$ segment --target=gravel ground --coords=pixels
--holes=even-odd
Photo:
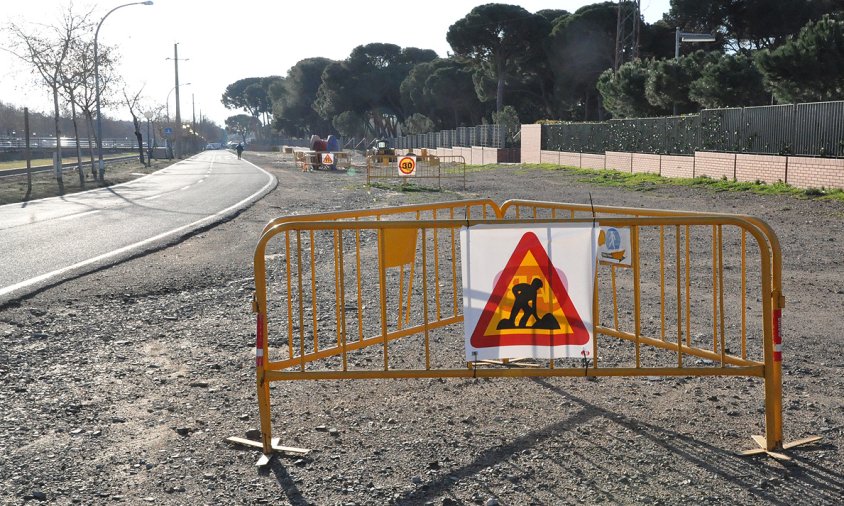
[[[467,192],[400,192],[366,188],[362,174],[301,172],[275,154],[248,153],[247,158],[279,177],[278,189],[233,219],[162,250],[59,285],[0,309],[0,503],[157,504],[502,504],[839,504],[844,496],[844,418],[840,318],[844,313],[844,272],[840,247],[844,209],[841,203],[660,186],[644,191],[593,186],[570,173],[509,166],[472,175]],[[274,429],[284,444],[314,449],[307,458],[277,458],[263,471],[253,466],[259,453],[226,445],[224,438],[258,427],[254,377],[254,318],[250,311],[253,248],[265,222],[282,215],[484,196],[499,202],[512,198],[587,203],[590,191],[596,204],[741,213],[760,217],[770,222],[783,243],[785,296],[784,428],[786,441],[818,433],[823,441],[791,451],[794,461],[786,465],[766,457],[742,458],[735,451],[752,447],[749,435],[763,430],[761,382],[744,378],[488,379],[293,382],[273,386]]]

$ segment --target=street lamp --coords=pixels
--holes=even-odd
[[[97,141],[100,179],[104,179],[104,166],[102,148],[102,131],[101,116],[99,75],[98,68],[98,33],[103,23],[108,16],[115,11],[121,8],[133,5],[153,5],[153,0],[147,0],[142,2],[134,2],[121,5],[116,7],[111,10],[102,18],[97,26],[95,33],[94,46],[95,96],[96,100],[97,128]]]
[[[682,32],[678,26],[675,31],[675,61],[679,61],[680,42],[687,42],[696,43],[713,42],[717,40],[714,35],[707,33],[702,33]],[[673,107],[673,115],[677,116],[677,104],[675,103]]]
[[[168,92],[166,102],[166,115],[168,124],[170,120],[169,115],[169,98],[172,92],[178,87],[187,86],[189,86],[193,83],[184,83],[177,86],[175,86]]]
[[[153,149],[150,137],[150,122],[153,116],[153,111],[146,111],[144,114],[147,120],[147,147],[148,145],[147,154],[147,162],[148,160],[147,166],[150,167],[151,165],[151,158]]]

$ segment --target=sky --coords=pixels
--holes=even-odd
[[[171,118],[175,115],[175,82],[174,45],[178,44],[181,115],[183,119],[203,116],[223,126],[225,118],[241,112],[224,108],[220,99],[227,85],[246,77],[284,76],[299,60],[317,56],[343,61],[359,45],[376,42],[434,50],[442,58],[451,50],[445,38],[449,26],[466,15],[473,7],[487,2],[483,0],[461,0],[433,1],[426,3],[378,0],[335,1],[325,0],[319,2],[263,0],[154,0],[154,5],[132,5],[115,10],[101,23],[98,44],[118,47],[120,57],[118,69],[131,96],[141,90],[142,103],[148,106],[169,104]],[[10,47],[8,30],[2,29],[0,38],[0,102],[42,111],[52,111],[52,100],[49,90],[38,86],[35,76],[28,66],[5,50]],[[0,28],[11,22],[37,31],[40,25],[56,25],[70,0],[24,0],[5,2],[0,13]],[[498,3],[519,5],[531,12],[547,9],[564,9],[571,12],[597,1],[571,0],[502,0]],[[91,12],[96,23],[110,10],[130,0],[99,1],[73,0],[73,12]],[[641,0],[641,10],[646,23],[656,22],[669,8],[669,0]],[[125,108],[104,109],[103,114],[118,119],[131,118]]]

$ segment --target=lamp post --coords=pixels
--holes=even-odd
[[[166,102],[166,112],[167,122],[169,123],[170,119],[169,114],[169,98],[173,91],[176,90],[177,86],[175,86],[168,92]],[[193,83],[185,83],[178,85],[178,87],[187,86],[189,86]]]
[[[102,129],[101,116],[100,93],[98,62],[98,33],[103,23],[110,14],[121,8],[133,5],[153,5],[153,0],[146,0],[142,2],[134,2],[120,5],[112,9],[102,18],[98,24],[95,32],[94,47],[95,92],[97,123],[97,142],[100,180],[104,179],[104,166],[102,148]]]
[[[682,32],[678,26],[675,31],[675,62],[679,60],[680,43],[683,42],[701,43],[708,42],[714,42],[716,39],[714,35],[707,33],[702,33]],[[673,115],[677,116],[677,104],[674,102],[673,109]]]
[[[151,165],[152,149],[152,144],[150,138],[150,133],[151,131],[150,126],[150,122],[153,115],[152,111],[146,111],[144,114],[147,120],[147,166],[150,167]]]

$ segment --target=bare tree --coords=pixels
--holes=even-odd
[[[81,16],[74,14],[71,3],[62,14],[57,25],[35,25],[28,27],[12,22],[7,27],[13,39],[13,53],[34,68],[41,82],[52,91],[53,96],[57,168],[56,177],[60,194],[65,193],[61,167],[62,162],[59,93],[63,89],[65,76],[62,69],[69,57],[72,44],[90,24],[86,15]]]
[[[145,162],[143,146],[143,136],[140,130],[140,123],[136,113],[136,109],[140,112],[139,103],[140,96],[143,90],[143,87],[136,93],[130,97],[125,88],[124,88],[122,92],[126,104],[131,114],[134,127],[134,132],[138,143],[139,155],[139,160],[141,165],[145,165]]]
[[[71,42],[70,51],[70,56],[67,63],[60,70],[62,78],[62,91],[70,105],[76,150],[77,167],[81,188],[85,188],[85,178],[82,163],[81,147],[76,110],[79,101],[78,96],[81,92],[86,78],[85,73],[86,69],[82,65],[85,61],[78,57],[85,52],[86,47],[81,38],[76,38]],[[81,16],[82,19],[88,19],[91,11]],[[92,23],[88,23],[89,30]]]
[[[94,113],[96,106],[96,97],[93,49],[93,37],[82,39],[78,39],[72,47],[72,55],[70,59],[75,85],[72,100],[80,110],[85,120],[89,160],[92,178],[97,180],[96,155],[96,131],[94,127]],[[99,59],[100,91],[110,88],[118,79],[114,69],[116,61],[114,56],[116,53],[112,47],[99,44],[98,52]]]

